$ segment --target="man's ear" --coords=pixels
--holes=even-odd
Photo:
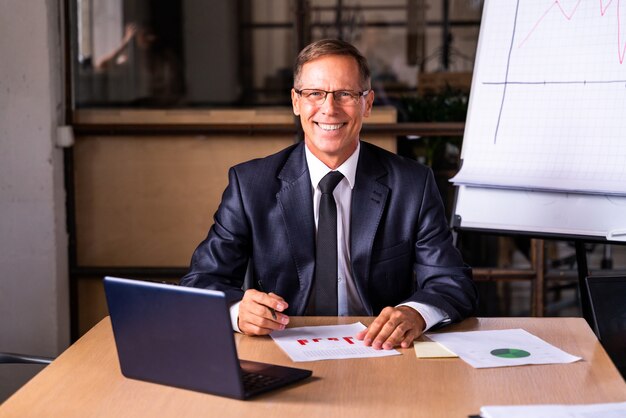
[[[291,91],[292,107],[294,115],[298,116],[300,115],[299,104],[299,96],[292,87]]]
[[[370,116],[373,105],[374,99],[374,91],[372,88],[365,98],[365,108],[363,113],[363,117],[368,117]]]

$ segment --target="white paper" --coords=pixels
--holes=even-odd
[[[626,416],[626,402],[618,403],[587,404],[583,405],[537,405],[515,406],[485,406],[481,408],[481,417],[486,418],[595,418],[599,417],[606,418],[622,418]]]
[[[273,339],[286,354],[295,362],[301,362],[321,360],[375,357],[383,357],[401,354],[396,350],[376,350],[371,347],[366,347],[363,342],[356,339],[356,334],[367,328],[362,324],[358,322],[353,324],[347,325],[316,326],[291,328],[280,331],[275,331],[270,334]]]
[[[429,338],[442,344],[461,358],[475,368],[502,367],[535,364],[570,363],[582,359],[569,354],[551,345],[522,329],[511,329],[509,330],[501,330],[457,332],[434,334],[426,334]]]

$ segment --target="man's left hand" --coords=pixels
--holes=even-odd
[[[357,339],[362,340],[366,346],[371,346],[375,349],[391,349],[397,346],[404,348],[410,347],[414,340],[421,335],[426,326],[425,321],[419,312],[412,308],[407,306],[401,306],[397,307],[387,307],[382,310],[380,314],[368,328],[357,334]]]

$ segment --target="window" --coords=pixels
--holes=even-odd
[[[482,6],[481,0],[257,0],[221,1],[186,0],[159,2],[145,0],[73,0],[72,52],[73,106],[77,108],[120,107],[198,108],[289,105],[289,91],[292,86],[292,63],[298,51],[310,41],[328,37],[338,37],[354,43],[367,57],[371,66],[377,102],[406,108],[405,98],[417,95],[421,84],[428,88],[446,83],[446,77],[424,77],[425,74],[470,73],[472,69]],[[405,109],[399,113],[410,116]]]

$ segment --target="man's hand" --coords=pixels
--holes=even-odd
[[[357,339],[362,340],[366,346],[371,346],[375,349],[391,349],[399,345],[403,348],[408,348],[417,337],[421,335],[425,328],[426,324],[421,314],[411,307],[405,306],[387,307],[382,310],[380,314],[368,328],[357,334]]]
[[[248,289],[245,293],[239,307],[238,325],[241,332],[248,335],[266,335],[275,330],[282,330],[289,321],[289,317],[281,313],[289,306],[283,298],[273,293],[265,293],[252,289]]]

